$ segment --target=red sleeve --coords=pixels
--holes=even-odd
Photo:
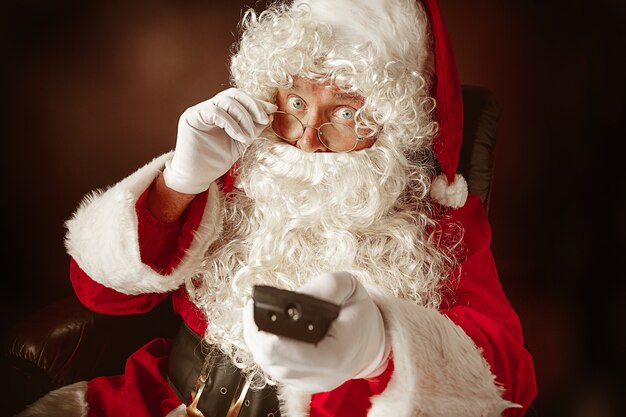
[[[159,302],[164,298],[168,296],[168,293],[151,293],[135,295],[127,295],[105,286],[91,279],[78,265],[74,259],[70,259],[70,279],[75,292],[80,301],[86,306],[92,310],[101,313],[118,315],[143,313],[149,311]]]
[[[135,205],[138,218],[138,236],[141,258],[144,263],[161,274],[168,274],[179,264],[186,249],[190,246],[195,231],[199,226],[207,200],[208,193],[204,192],[196,196],[179,221],[168,223],[162,222],[155,218],[149,211],[145,200],[150,186],[140,197]],[[93,280],[79,266],[73,258],[70,262],[70,279],[77,296],[82,303],[94,311],[109,314],[133,314],[147,312],[163,299],[167,297],[169,293],[150,293],[134,295],[127,295],[105,286]]]
[[[140,197],[135,205],[138,218],[138,235],[141,258],[144,263],[159,273],[167,275],[179,264],[185,252],[189,248],[202,218],[207,201],[208,195],[206,191],[197,195],[192,201],[178,220],[173,222],[162,222],[154,217],[147,206],[146,200],[150,187]]]
[[[465,255],[462,262],[458,282],[446,292],[442,313],[446,315],[472,338],[489,364],[498,384],[503,386],[505,399],[520,404],[523,408],[509,408],[504,414],[508,416],[521,416],[535,397],[537,392],[533,363],[531,356],[524,346],[521,325],[517,315],[510,304],[500,284],[494,260],[490,249],[491,231],[482,204],[477,196],[470,195],[464,207],[451,211],[449,221],[459,223],[463,226]]]

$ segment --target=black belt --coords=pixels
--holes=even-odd
[[[187,409],[188,415],[210,417],[280,417],[279,404],[275,387],[268,385],[261,390],[248,389],[247,381],[238,368],[233,365],[228,357],[220,352],[217,348],[206,343],[191,329],[184,322],[175,339],[169,356],[167,377],[170,384],[182,402],[188,405]]]

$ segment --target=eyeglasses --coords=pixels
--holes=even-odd
[[[356,147],[358,142],[367,138],[358,136],[354,128],[345,124],[328,122],[317,127],[305,124],[296,116],[287,112],[277,111],[273,113],[272,129],[278,137],[289,142],[294,142],[299,140],[304,134],[306,128],[311,128],[317,130],[317,136],[320,141],[325,147],[334,152],[347,152],[351,151]]]

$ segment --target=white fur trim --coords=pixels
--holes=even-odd
[[[344,42],[350,44],[371,44],[375,55],[384,62],[402,63],[407,69],[421,73],[433,71],[433,60],[431,54],[431,46],[428,31],[429,25],[427,17],[418,2],[409,0],[295,0],[292,7],[299,7],[303,5],[310,7],[313,16],[317,21],[330,25],[333,30],[333,38],[335,42]]]
[[[87,417],[88,405],[86,400],[87,384],[86,380],[75,383],[52,391],[40,398],[14,417]]]
[[[309,417],[310,405],[312,394],[295,390],[282,385],[278,389],[278,397],[282,416],[289,417]]]
[[[480,350],[463,330],[439,312],[419,306],[414,303],[378,293],[372,292],[372,296],[382,311],[386,326],[391,338],[394,364],[394,371],[385,392],[372,399],[373,406],[367,416],[371,417],[406,416],[477,417],[500,416],[504,409],[518,406],[502,398],[502,387],[497,384],[488,364],[481,354]]]
[[[430,196],[439,204],[453,208],[458,208],[463,206],[467,200],[468,192],[467,182],[462,175],[456,174],[453,184],[449,184],[445,174],[441,174],[433,180],[430,189]]]
[[[65,243],[67,251],[93,280],[125,294],[156,293],[167,292],[178,288],[195,269],[210,244],[218,235],[221,229],[221,201],[216,183],[210,185],[208,199],[201,223],[187,252],[177,268],[169,275],[159,274],[141,261],[138,240],[138,222],[135,205],[139,197],[154,180],[173,153],[168,153],[153,160],[125,179],[104,191],[97,190],[85,197],[71,219],[66,222],[67,231]]]
[[[186,407],[187,408],[185,404],[181,404],[181,405],[177,407],[171,411],[165,416],[168,417],[188,417],[188,415],[186,411]]]

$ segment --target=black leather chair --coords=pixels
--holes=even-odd
[[[96,313],[83,306],[75,296],[69,296],[32,313],[9,329],[4,335],[0,371],[7,384],[2,391],[3,412],[13,415],[49,391],[80,380],[87,380],[100,375],[114,375],[123,372],[125,360],[131,353],[150,340],[159,336],[174,338],[181,319],[172,311],[171,304],[167,298],[148,314],[127,316],[113,316]],[[464,85],[462,90],[465,113],[464,135],[458,171],[466,177],[470,192],[479,195],[488,211],[493,173],[497,129],[501,108],[494,94],[484,87]]]

